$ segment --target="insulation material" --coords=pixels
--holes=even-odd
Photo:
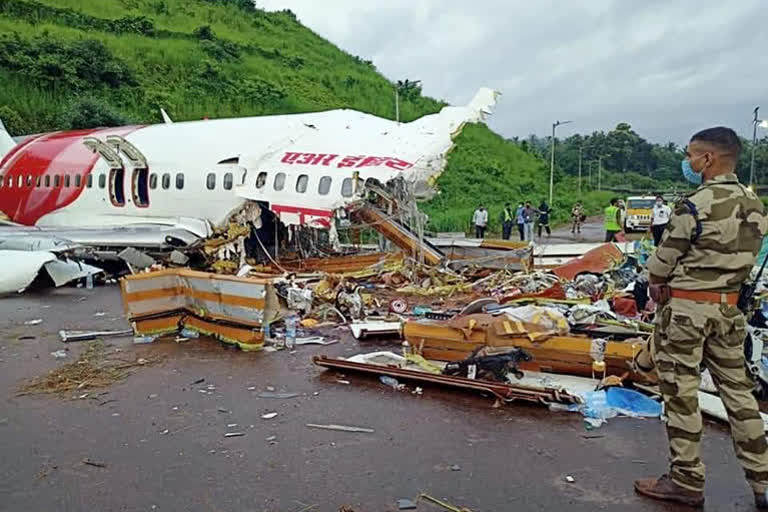
[[[569,333],[569,325],[564,315],[556,309],[531,305],[504,309],[503,314],[494,324],[496,334],[500,336],[519,334],[525,334],[533,341],[554,335],[564,335]]]

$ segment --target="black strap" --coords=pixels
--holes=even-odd
[[[696,242],[700,236],[702,231],[702,226],[698,216],[698,210],[694,203],[687,198],[683,198],[682,201],[689,210],[691,214],[695,219],[696,225],[693,236],[691,238],[691,242]]]

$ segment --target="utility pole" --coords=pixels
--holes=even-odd
[[[749,188],[753,190],[754,184],[754,172],[755,160],[756,138],[757,127],[759,122],[758,115],[759,110],[760,106],[756,106],[754,110],[753,129],[753,134],[751,152],[750,176],[749,179]]]
[[[601,162],[602,162],[603,155],[599,155],[598,160],[598,191],[601,191],[601,180],[602,166]]]
[[[395,103],[396,117],[396,121],[398,124],[400,119],[399,110],[399,94],[397,85],[396,84],[394,94],[395,92]]]
[[[582,195],[582,156],[583,146],[579,146],[578,180],[578,193],[580,199]]]
[[[557,122],[552,124],[551,156],[550,175],[549,200],[550,207],[553,202],[553,182],[554,170],[555,148],[555,137],[557,125],[566,124],[573,121],[566,121],[562,122],[558,120]]]

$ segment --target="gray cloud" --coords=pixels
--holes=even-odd
[[[557,1],[477,0],[473,2],[430,0],[389,0],[385,2],[342,0],[260,0],[258,5],[269,10],[291,8],[304,24],[347,51],[372,60],[389,79],[422,79],[425,93],[459,105],[467,102],[479,86],[492,86],[504,94],[489,125],[505,137],[549,134],[553,121],[569,119],[575,123],[562,127],[557,135],[610,129],[623,120],[650,140],[685,142],[692,132],[717,123],[731,126],[744,136],[751,136],[751,111],[763,101],[768,118],[768,68],[763,61],[768,42],[768,4],[763,0],[718,1],[606,0]]]

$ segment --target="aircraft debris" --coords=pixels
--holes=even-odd
[[[145,253],[138,250],[132,247],[127,247],[119,253],[117,256],[128,264],[133,271],[139,271],[148,268],[157,263],[155,259]]]
[[[332,424],[325,425],[317,424],[307,424],[307,428],[339,431],[355,433],[374,433],[376,430],[364,427],[351,426]]]
[[[59,330],[59,336],[61,341],[65,343],[83,341],[93,340],[97,338],[102,338],[126,336],[133,334],[132,328],[127,330],[109,331],[89,331],[67,330]]]

